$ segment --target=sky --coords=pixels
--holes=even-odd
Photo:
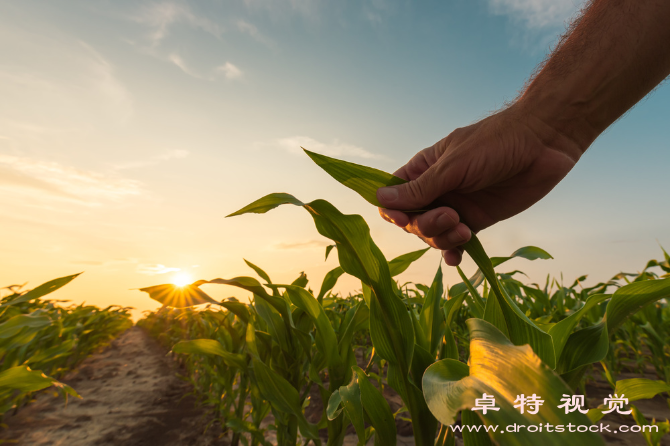
[[[323,261],[328,241],[318,234],[309,215],[298,207],[284,206],[264,215],[224,216],[271,192],[289,192],[303,201],[325,198],[345,213],[363,214],[377,243],[388,259],[424,247],[422,241],[381,220],[375,209],[325,174],[300,151],[300,147],[391,172],[455,129],[478,121],[514,98],[535,66],[541,62],[583,3],[576,0],[333,1],[317,0],[139,1],[53,1],[0,2],[0,244],[0,286],[27,283],[26,289],[56,277],[85,272],[52,297],[102,306],[114,304],[135,307],[135,317],[160,305],[135,289],[170,282],[182,276],[206,280],[252,274],[243,258],[265,269],[275,283],[290,282],[304,271],[317,291],[326,272],[338,265],[335,255]],[[578,275],[589,274],[586,285],[606,280],[620,271],[638,272],[650,258],[662,258],[661,244],[670,248],[670,208],[665,197],[670,159],[670,87],[665,83],[601,135],[562,183],[533,208],[480,233],[489,255],[508,255],[521,246],[536,245],[552,253],[554,260],[513,260],[506,269],[526,271],[529,281],[543,282],[548,273],[571,283]],[[400,281],[430,282],[440,262],[439,252],[432,250],[399,277]],[[246,300],[247,293],[229,286],[207,285],[202,288],[216,298],[236,297]],[[335,288],[345,294],[361,288],[355,279],[344,276]],[[445,267],[445,285],[461,281],[454,268]],[[475,273],[472,261],[463,262],[465,274]]]

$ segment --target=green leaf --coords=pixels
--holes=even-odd
[[[235,212],[226,216],[229,217],[250,213],[257,213],[262,214],[283,204],[293,204],[299,206],[303,206],[304,204],[291,195],[284,193],[273,193],[253,202],[250,204]]]
[[[363,407],[361,400],[361,392],[358,383],[358,378],[355,373],[352,377],[351,382],[346,386],[341,386],[339,389],[339,393],[343,407],[349,419],[353,424],[359,440],[358,443],[359,446],[365,446],[365,437],[366,437],[364,416]]]
[[[329,319],[322,307],[314,297],[313,295],[301,287],[292,285],[279,285],[286,289],[293,304],[308,314],[313,321],[316,328],[316,346],[326,359],[329,369],[330,374],[341,376],[344,372],[345,365],[338,351],[338,339]]]
[[[388,186],[402,184],[406,181],[380,170],[360,165],[339,160],[303,149],[312,160],[334,178],[339,182],[360,194],[368,202],[378,207],[381,207],[376,197],[377,188]]]
[[[527,246],[518,249],[508,257],[492,257],[491,259],[492,267],[495,267],[505,262],[514,258],[524,258],[528,260],[545,259],[553,259],[553,257],[548,253],[540,248],[533,246]],[[476,289],[484,281],[484,275],[479,268],[469,280]],[[450,290],[450,295],[456,296],[466,291],[467,288],[465,283],[460,283],[453,286]]]
[[[7,388],[17,390],[23,393],[27,393],[37,391],[52,386],[62,389],[66,393],[76,397],[81,398],[74,389],[60,382],[53,378],[49,377],[39,370],[32,370],[29,366],[21,365],[0,372],[0,388]]]
[[[256,272],[259,276],[269,284],[272,284],[272,282],[268,275],[264,270],[252,263],[244,259],[245,263]]]
[[[601,323],[587,327],[571,334],[564,347],[556,369],[558,373],[565,374],[581,367],[585,365],[597,362],[606,357],[609,346],[609,339],[606,325]]]
[[[556,357],[560,359],[564,347],[570,335],[581,319],[589,310],[607,299],[611,297],[611,295],[601,294],[596,294],[589,296],[583,306],[578,310],[566,318],[554,325],[548,330],[548,334],[552,337],[554,345]]]
[[[328,257],[333,248],[337,247],[335,246],[337,245],[329,245],[326,247],[325,254],[325,259],[326,261]]]
[[[47,316],[36,314],[20,314],[12,317],[0,325],[0,339],[7,339],[16,335],[25,328],[32,329],[29,331],[37,331],[52,324],[51,319]]]
[[[340,396],[339,389],[333,392],[330,397],[327,406],[326,410],[327,418],[332,421],[338,417],[344,409],[341,404],[342,400]]]
[[[551,337],[535,325],[500,288],[491,260],[489,259],[475,234],[472,234],[471,239],[462,246],[473,259],[489,282],[497,300],[498,307],[491,306],[494,311],[488,314],[495,315],[499,324],[505,323],[503,328],[516,345],[530,344],[536,353],[551,367],[555,367],[556,361]],[[316,154],[307,151],[308,155],[323,169],[339,182],[357,192],[370,203],[379,206],[376,196],[377,188],[405,183],[407,181],[376,169],[342,161]],[[513,255],[531,258],[545,258],[549,254],[538,248],[527,247],[516,251]],[[359,278],[356,274],[350,273],[342,264],[342,255],[340,255],[340,263],[347,272]],[[371,323],[371,329],[375,316],[373,308]]]
[[[419,317],[420,324],[423,329],[428,342],[426,348],[430,354],[434,357],[442,338],[444,327],[444,318],[443,314],[440,310],[440,306],[442,301],[443,289],[443,278],[441,264],[437,271],[429,291],[426,295]]]
[[[55,291],[64,286],[80,275],[81,273],[63,277],[49,281],[33,289],[10,301],[0,305],[0,308],[18,304],[42,297]]]
[[[370,313],[370,333],[376,352],[390,363],[391,368],[397,370],[395,383],[396,389],[406,400],[405,402],[416,421],[415,438],[420,446],[433,443],[436,427],[436,423],[425,405],[419,389],[409,382],[409,373],[414,347],[415,337],[411,319],[403,302],[395,292],[387,261],[370,236],[369,228],[362,217],[358,215],[344,215],[329,203],[323,200],[316,200],[303,206],[313,217],[318,233],[336,242],[340,265],[345,272],[356,277],[371,289],[369,301]],[[269,210],[274,207],[269,204],[295,203],[300,201],[296,199],[289,200],[284,197],[279,198],[268,196],[261,200]]]
[[[297,390],[284,378],[261,361],[254,358],[252,361],[254,374],[260,391],[263,397],[268,401],[279,411],[293,415],[298,419],[298,423],[301,433],[304,437],[316,440],[319,439],[317,426],[307,422],[302,411],[301,406],[300,397]]]
[[[498,431],[489,434],[496,443],[502,445],[518,445],[541,444],[546,446],[555,445],[564,445],[568,442],[574,446],[605,444],[599,435],[592,433],[549,433],[545,432],[529,433],[523,430],[512,435],[500,431],[515,423],[527,425],[552,424],[589,424],[588,418],[577,411],[566,415],[559,407],[563,395],[571,393],[560,377],[544,364],[529,346],[515,346],[496,328],[488,322],[478,319],[468,319],[467,323],[471,338],[469,366],[450,359],[438,361],[426,370],[423,379],[423,392],[429,407],[442,424],[452,424],[459,410],[477,408],[476,399],[482,398],[483,394],[493,395],[499,411],[476,412],[485,425],[499,425]],[[532,414],[527,411],[523,414],[514,407],[517,395],[539,395],[544,402],[537,414]]]
[[[251,277],[242,276],[244,277],[236,277],[232,279],[225,279],[219,278],[212,280],[206,283],[229,285],[244,289],[251,292],[256,296],[260,297],[271,305],[281,314],[283,318],[288,319],[288,315],[286,303],[282,298],[275,296],[269,295],[264,287],[261,285],[259,281]]]
[[[654,398],[657,394],[665,392],[670,393],[670,384],[664,382],[659,380],[652,380],[639,378],[620,380],[616,382],[615,394],[627,397],[630,403],[638,400]]]
[[[485,319],[493,323],[509,335],[509,339],[516,345],[529,344],[537,355],[548,365],[553,369],[556,364],[556,360],[552,338],[533,323],[518,307],[514,302],[501,288],[491,262],[477,237],[473,234],[470,240],[463,246],[479,267],[489,283],[494,296],[489,295],[485,312]]]
[[[352,367],[358,378],[358,383],[360,390],[362,404],[365,411],[371,424],[375,429],[375,445],[392,446],[396,446],[396,428],[392,411],[388,403],[378,388],[373,385],[366,374],[361,368],[356,366]]]
[[[317,298],[320,302],[326,294],[333,289],[341,275],[344,274],[344,270],[338,266],[327,273],[324,278]]]
[[[605,317],[602,322],[573,333],[569,337],[565,345],[557,367],[559,373],[567,373],[584,365],[590,364],[604,359],[609,348],[609,337],[625,322],[627,318],[639,311],[646,305],[670,295],[670,279],[658,279],[630,283],[616,290],[607,306]]]
[[[402,273],[415,261],[422,257],[430,248],[419,250],[404,254],[395,258],[389,262],[389,268],[391,276],[394,277]]]
[[[646,305],[650,303],[665,297],[670,297],[670,278],[665,279],[651,280],[631,283],[620,288],[615,292],[607,306],[606,315],[607,329],[610,334],[614,333],[618,327],[622,325],[628,317],[641,309]]]
[[[178,286],[173,284],[164,284],[139,289],[139,291],[148,293],[151,298],[167,306],[177,308],[183,308],[207,303],[220,304],[201,290],[194,284],[182,286]]]
[[[172,347],[172,353],[191,354],[197,354],[214,355],[222,357],[224,361],[228,366],[238,368],[244,371],[246,370],[247,366],[245,359],[243,355],[229,352],[224,347],[219,341],[212,339],[195,339],[197,340],[181,341]]]

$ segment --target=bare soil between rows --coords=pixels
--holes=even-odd
[[[177,376],[184,371],[167,355],[167,351],[141,329],[135,327],[123,333],[104,350],[89,357],[81,365],[62,380],[77,390],[82,400],[70,398],[67,404],[51,392],[40,393],[34,402],[18,411],[16,415],[6,414],[4,421],[7,426],[0,431],[0,442],[7,441],[20,445],[91,446],[193,446],[228,445],[229,436],[223,436],[219,425],[192,394],[192,386]],[[640,433],[605,435],[606,443],[614,445],[646,445]],[[670,415],[664,401],[660,398],[637,405],[647,415],[664,418]],[[410,424],[399,427],[398,445],[414,446]],[[609,387],[597,384],[586,388],[590,398],[598,399],[607,396]],[[619,416],[609,416],[603,420],[615,426],[632,423]],[[357,445],[356,435],[347,435],[345,446]],[[393,407],[402,403],[393,395],[386,395]],[[666,437],[661,444],[670,446],[670,440]],[[457,444],[463,443],[457,437]]]

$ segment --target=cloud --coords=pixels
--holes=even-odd
[[[580,8],[584,4],[584,0],[489,0],[489,9],[493,14],[508,16],[514,23],[521,23],[527,28],[531,30],[537,30],[560,27],[564,25]]]
[[[271,48],[275,46],[275,42],[270,39],[260,32],[256,26],[247,22],[243,20],[237,20],[237,27],[239,31],[250,36],[260,43],[267,46]]]
[[[4,23],[0,30],[0,51],[3,55],[0,73],[0,126],[3,130],[3,140],[16,141],[27,135],[33,138],[48,131],[50,135],[44,140],[54,147],[54,134],[84,132],[102,125],[125,124],[133,116],[133,97],[123,83],[116,75],[116,70],[112,63],[88,43],[80,41],[42,29],[25,29]]]
[[[308,150],[323,154],[328,156],[339,157],[346,156],[367,159],[386,159],[383,155],[376,154],[357,146],[350,144],[341,142],[336,139],[329,144],[321,142],[306,136],[294,136],[283,138],[276,140],[276,145],[290,153],[298,154],[302,154],[302,147]]]
[[[318,0],[244,0],[245,5],[250,9],[257,10],[266,10],[275,18],[293,13],[296,13],[311,21],[316,21],[319,17],[319,9],[322,1]]]
[[[157,46],[169,35],[171,26],[180,23],[184,23],[196,28],[200,29],[219,38],[223,32],[223,28],[216,23],[205,17],[200,16],[196,14],[186,5],[173,2],[166,2],[162,3],[155,3],[142,7],[136,14],[131,17],[131,20],[146,26],[151,29],[148,36],[152,48]]]
[[[308,241],[300,242],[278,242],[273,245],[274,248],[280,250],[300,250],[305,249],[324,248],[329,245],[325,241],[313,240]]]
[[[232,80],[240,78],[243,76],[243,72],[236,66],[229,62],[226,62],[225,64],[218,67],[214,70],[218,73],[222,73],[228,79]]]
[[[85,205],[101,205],[103,201],[119,202],[131,196],[138,196],[144,192],[139,181],[76,168],[57,163],[29,158],[5,155],[0,155],[0,168],[6,173],[0,176],[0,189],[40,196],[46,195]]]
[[[161,264],[139,264],[136,268],[136,272],[140,274],[153,275],[158,275],[167,273],[172,272],[180,271],[180,268],[171,267],[167,267]]]

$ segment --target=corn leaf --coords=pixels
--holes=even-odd
[[[0,308],[18,304],[42,297],[53,292],[69,283],[81,274],[81,273],[76,274],[59,278],[49,281],[33,289],[10,301],[0,305]]]
[[[659,380],[652,380],[639,378],[620,380],[616,382],[615,393],[620,396],[624,396],[631,402],[644,399],[649,399],[654,398],[657,394],[665,392],[670,394],[670,384],[664,382]]]
[[[52,321],[48,316],[38,314],[42,310],[37,310],[34,314],[20,314],[12,317],[0,325],[0,339],[9,339],[16,335],[24,329],[27,329],[26,332],[36,332],[47,326],[51,325]]]
[[[443,278],[441,264],[437,271],[429,291],[426,295],[419,317],[420,324],[425,333],[427,344],[425,347],[428,351],[434,357],[442,338],[444,327],[444,318],[443,314],[440,310],[440,306],[442,302],[443,288]]]
[[[358,383],[358,378],[356,374],[352,374],[351,382],[348,385],[339,387],[339,393],[342,406],[347,415],[347,416],[352,423],[358,437],[358,446],[364,446],[366,434],[365,429],[365,424],[363,406],[361,400],[361,392]]]
[[[195,339],[197,340],[181,341],[172,347],[172,353],[191,354],[197,354],[214,355],[222,357],[224,361],[228,366],[238,368],[244,371],[247,367],[245,359],[243,355],[229,352],[224,347],[219,341],[212,339]]]
[[[566,318],[554,325],[548,330],[548,334],[552,337],[557,358],[560,358],[566,343],[573,330],[585,314],[592,308],[611,297],[611,295],[601,294],[596,294],[589,296],[583,306],[578,310]]]
[[[177,308],[183,308],[208,303],[218,304],[218,302],[199,289],[197,285],[193,284],[184,286],[179,286],[172,284],[164,284],[139,289],[139,291],[148,293],[151,298],[167,306]]]
[[[631,283],[620,288],[614,293],[607,307],[606,318],[608,332],[611,334],[623,324],[628,317],[641,309],[646,305],[650,303],[665,297],[670,297],[670,278],[665,279],[651,280]]]
[[[326,294],[333,289],[341,275],[344,274],[344,270],[338,266],[327,273],[324,278],[318,295],[317,300],[321,301]]]
[[[402,273],[415,261],[422,257],[430,248],[424,248],[426,249],[419,250],[404,254],[393,259],[389,263],[389,268],[391,276],[394,277]]]
[[[269,284],[272,284],[272,282],[268,275],[264,270],[252,263],[244,259],[245,263],[256,272],[259,276]]]
[[[360,194],[368,202],[378,207],[381,207],[376,197],[377,188],[388,186],[402,184],[406,181],[380,170],[360,165],[339,160],[303,149],[308,156],[318,165],[339,182]]]
[[[362,403],[371,425],[375,428],[375,446],[396,446],[396,429],[392,411],[388,403],[379,390],[370,381],[368,377],[361,368],[354,366],[352,368],[358,378],[358,383],[360,390]]]
[[[0,388],[6,388],[20,391],[22,393],[27,393],[37,391],[51,386],[55,386],[70,395],[81,398],[75,390],[53,378],[49,377],[39,370],[32,370],[29,366],[22,365],[9,368],[0,373]]]
[[[551,337],[535,325],[500,288],[492,263],[475,234],[472,234],[471,239],[462,246],[473,259],[489,282],[498,302],[491,303],[491,310],[485,314],[485,319],[489,320],[501,329],[517,345],[530,344],[539,357],[553,368],[557,364]],[[323,169],[339,182],[357,192],[370,203],[380,206],[376,198],[376,190],[381,187],[405,183],[406,181],[387,173],[371,168],[307,152],[308,155]],[[542,258],[546,253],[538,248],[523,248],[516,252],[517,256],[526,256],[530,258]]]
[[[459,410],[476,408],[476,398],[482,398],[483,394],[493,395],[499,411],[477,412],[485,425],[499,425],[498,431],[491,434],[493,440],[500,445],[526,445],[530,444],[563,445],[569,442],[574,446],[604,444],[600,437],[593,433],[530,433],[523,431],[512,435],[502,433],[500,428],[505,429],[514,423],[527,425],[534,424],[589,424],[588,418],[580,413],[574,412],[566,415],[558,407],[563,394],[571,393],[558,375],[545,365],[529,346],[514,346],[499,330],[489,323],[480,319],[468,319],[467,323],[471,338],[469,367],[452,359],[439,360],[425,371],[423,379],[423,392],[430,409],[442,424],[452,424]],[[514,407],[517,396],[522,394],[529,396],[533,394],[540,396],[544,403],[537,414],[531,414],[527,411],[523,414]]]
[[[278,411],[293,415],[297,418],[301,434],[307,438],[315,440],[319,439],[317,426],[309,423],[306,419],[302,411],[300,397],[297,390],[284,378],[261,361],[254,358],[252,360],[254,374],[262,396],[274,406]]]

